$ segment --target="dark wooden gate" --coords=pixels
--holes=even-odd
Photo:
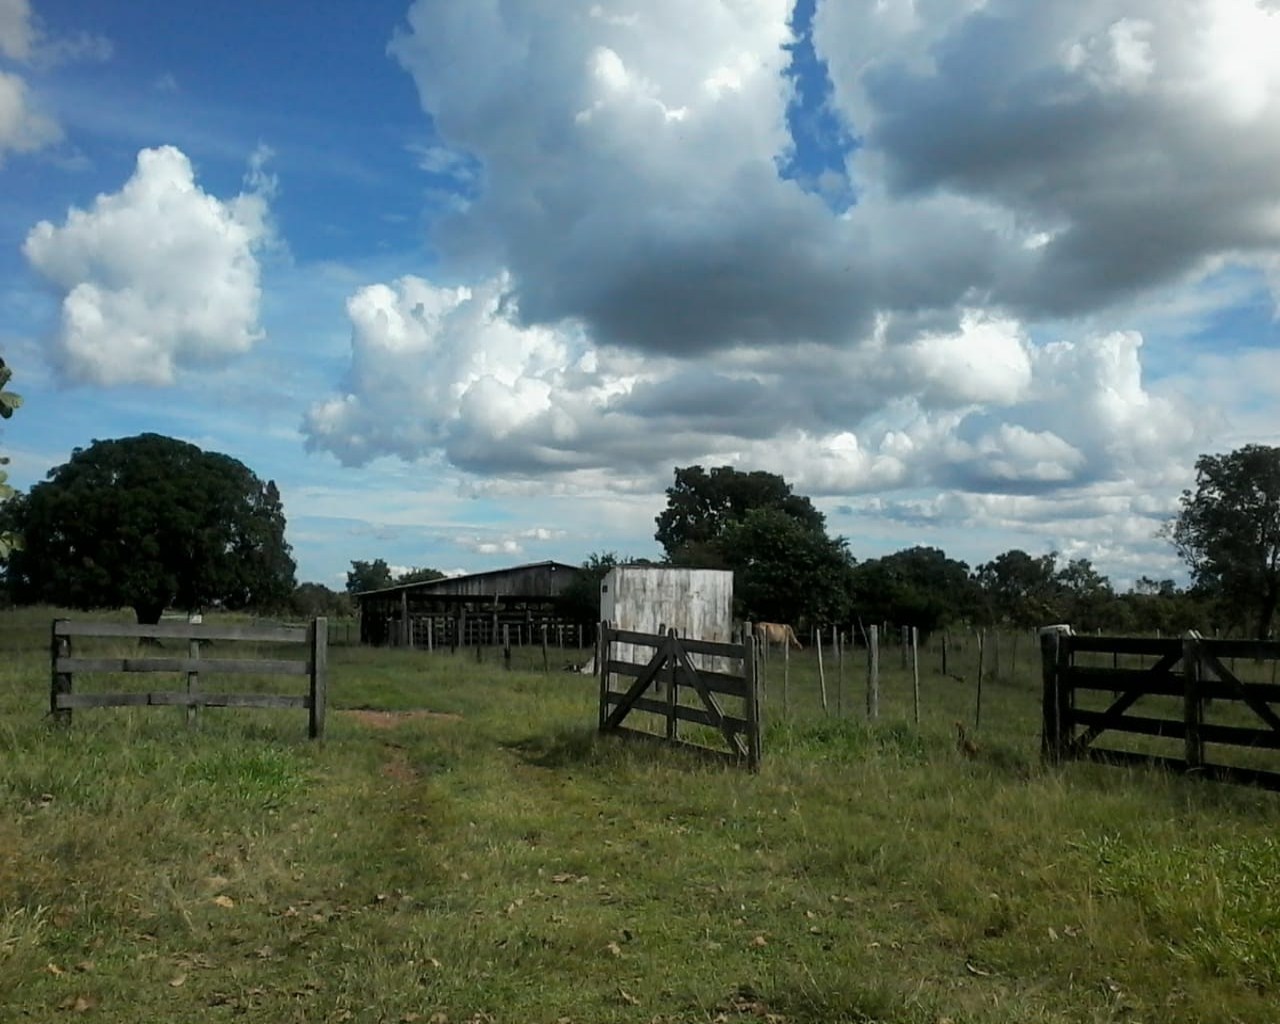
[[[1208,640],[1193,634],[1180,639],[1047,635],[1042,638],[1043,692],[1042,754],[1049,762],[1077,758],[1126,763],[1152,763],[1225,781],[1246,782],[1280,790],[1280,771],[1208,763],[1205,744],[1280,751],[1280,717],[1272,705],[1280,701],[1280,685],[1242,680],[1229,663],[1240,657],[1258,665],[1280,660],[1280,643],[1242,640]],[[1096,742],[1108,731],[1182,740],[1182,758],[1099,747]],[[1139,701],[1149,696],[1179,698],[1180,714],[1159,716],[1131,712]],[[1205,714],[1209,701],[1228,702],[1237,718],[1254,720],[1249,724],[1206,723]],[[1077,708],[1077,695],[1087,691],[1110,691],[1114,697],[1103,710]],[[1083,664],[1080,655],[1110,655],[1112,665]],[[1119,667],[1120,656],[1151,660],[1140,667]]]
[[[664,735],[667,742],[713,749],[700,744],[688,744],[678,736],[681,721],[709,727],[720,733],[731,757],[745,762],[753,772],[760,768],[761,739],[755,642],[748,627],[744,643],[727,643],[679,637],[673,629],[661,635],[614,629],[606,622],[600,626],[597,662],[600,684],[599,731]],[[630,714],[637,711],[660,717],[666,727],[662,734],[622,726]],[[652,653],[643,663],[618,657],[617,645],[629,645]],[[632,681],[625,691],[612,689],[612,681],[618,676]],[[737,715],[725,710],[725,699],[737,702]],[[720,667],[735,663],[740,666],[738,671],[720,671]],[[697,701],[681,703],[683,696]],[[704,665],[694,664],[697,655]]]

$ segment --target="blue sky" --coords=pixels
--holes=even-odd
[[[1280,440],[1276,299],[1280,278],[1280,13],[1260,0],[1108,0],[1095,4],[944,0],[931,4],[557,0],[153,5],[0,0],[0,348],[27,403],[0,435],[16,484],[27,487],[90,440],[158,430],[232,455],[281,486],[300,577],[337,585],[352,558],[463,571],[608,549],[653,556],[653,524],[674,466],[699,462],[778,472],[815,500],[860,558],[927,543],[976,565],[1013,546],[1090,558],[1118,581],[1180,574],[1171,549],[1155,536],[1202,452]]]

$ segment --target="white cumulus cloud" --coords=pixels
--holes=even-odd
[[[53,343],[54,360],[70,380],[107,386],[134,383],[165,385],[183,368],[224,362],[249,350],[264,335],[258,323],[260,296],[258,251],[273,238],[260,160],[254,163],[248,190],[224,201],[202,190],[187,156],[169,146],[140,151],[134,173],[118,193],[99,195],[89,209],[72,208],[61,226],[43,220],[29,233],[22,250],[32,266],[61,292],[61,322]]]

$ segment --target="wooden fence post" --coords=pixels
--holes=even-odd
[[[185,709],[187,725],[194,728],[198,725],[199,708],[192,704],[188,704]],[[199,671],[188,671],[187,676],[187,691],[189,695],[196,693],[199,689]],[[188,644],[188,657],[194,661],[200,658],[200,641],[191,637]],[[202,620],[202,615],[198,613],[188,613],[188,624],[200,624]]]
[[[760,706],[757,671],[758,654],[753,633],[748,627],[743,639],[745,648],[743,664],[745,678],[745,709],[748,726],[748,768],[754,772],[759,772],[762,752],[761,740],[762,724],[760,718]]]
[[[869,628],[868,647],[868,673],[867,680],[866,701],[868,720],[873,721],[878,720],[879,708],[879,652],[878,648],[879,626],[873,625]]]
[[[913,698],[914,724],[919,725],[920,717],[919,672],[918,641],[918,628],[913,625],[910,629],[912,674],[913,678]]]
[[[611,639],[609,635],[610,628],[608,621],[601,621],[597,633],[597,667],[599,678],[600,703],[599,712],[599,731],[603,731],[607,716],[607,699],[609,675],[607,667],[611,651]]]
[[[310,653],[309,680],[310,684],[309,735],[311,739],[323,739],[327,696],[327,671],[328,625],[326,618],[320,617],[313,620],[309,631]]]
[[[975,730],[980,727],[981,701],[984,669],[985,639],[986,635],[985,630],[978,630],[977,635],[978,651],[975,720],[974,726]]]
[[[824,713],[828,713],[828,699],[822,651],[822,631],[821,627],[815,628],[818,673],[819,675],[821,702]]]
[[[541,637],[541,647],[543,667],[544,674],[549,673],[549,661],[547,641],[547,624],[544,620],[542,624]]]
[[[50,713],[54,723],[61,726],[70,726],[72,719],[72,708],[58,708],[58,695],[69,694],[73,691],[73,679],[71,673],[58,671],[58,658],[69,658],[71,654],[71,638],[58,636],[58,624],[68,621],[64,619],[54,619],[51,628],[51,643],[50,647],[51,669]]]
[[[677,633],[674,628],[667,631],[665,643],[667,662],[665,669],[668,676],[668,695],[666,735],[668,740],[674,742],[678,737],[678,725],[677,712],[678,706],[677,657],[676,653]]]
[[[1201,692],[1201,681],[1204,675],[1201,642],[1193,637],[1185,637],[1182,644],[1182,653],[1184,680],[1184,714],[1185,736],[1184,743],[1186,767],[1188,771],[1200,769],[1204,766],[1204,745],[1202,736],[1203,716],[1203,704]]]
[[[789,660],[790,640],[784,637],[783,646],[784,661],[783,674],[783,708],[784,716],[789,717]]]
[[[1043,633],[1040,638],[1043,682],[1042,707],[1042,758],[1049,763],[1056,764],[1061,762],[1066,752],[1064,726],[1061,717],[1059,666],[1059,649],[1061,638],[1057,633]]]
[[[844,713],[844,646],[841,633],[838,626],[833,626],[833,633],[837,662],[837,717],[843,717]]]
[[[503,624],[502,629],[503,656],[504,662],[504,667],[507,671],[511,671],[511,648],[509,626],[508,624]]]

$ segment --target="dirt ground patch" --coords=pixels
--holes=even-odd
[[[415,719],[430,719],[448,721],[460,721],[462,716],[457,714],[438,712],[425,709],[416,709],[397,711],[382,711],[370,709],[351,709],[338,711],[337,714],[352,718],[368,726],[378,729],[392,729],[407,721]]]

